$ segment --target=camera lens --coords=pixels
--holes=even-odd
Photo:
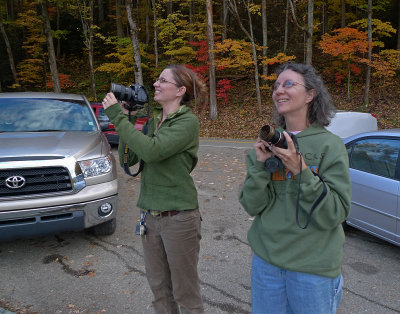
[[[283,148],[287,148],[287,144],[285,138],[283,134],[277,130],[275,130],[272,126],[268,125],[264,125],[260,130],[259,135],[260,138],[265,141],[279,147]]]
[[[125,101],[129,102],[132,100],[134,100],[134,94],[132,89],[115,83],[111,83],[111,92],[113,92],[116,98],[121,101]]]

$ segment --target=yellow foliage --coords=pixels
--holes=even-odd
[[[255,14],[259,16],[261,16],[261,5],[257,4],[249,4],[249,11],[251,14]]]
[[[217,42],[214,46],[215,60],[215,64],[217,68],[219,67],[225,69],[234,69],[235,71],[248,72],[253,66],[252,52],[251,43],[241,40],[226,39],[222,42]]]
[[[285,63],[296,60],[296,56],[289,56],[284,53],[280,52],[275,56],[271,58],[262,58],[264,59],[260,62],[263,64],[266,65],[272,65],[277,63],[280,64]]]

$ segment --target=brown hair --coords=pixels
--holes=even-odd
[[[289,63],[287,64],[283,64],[278,67],[276,71],[277,76],[285,70],[291,70],[300,74],[304,80],[306,91],[315,90],[315,96],[312,101],[308,105],[308,118],[310,123],[316,123],[322,126],[327,126],[334,115],[335,115],[336,111],[332,98],[321,77],[313,66],[305,64],[293,63]],[[275,121],[279,126],[286,127],[286,124],[284,116],[277,113],[275,108]]]
[[[182,104],[187,104],[194,99],[196,105],[205,105],[208,101],[208,90],[206,84],[199,78],[195,72],[181,64],[172,64],[166,67],[166,69],[170,69],[173,75],[174,79],[177,83],[179,87],[183,86],[186,88],[186,92],[182,99]]]

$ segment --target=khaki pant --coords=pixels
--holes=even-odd
[[[199,256],[201,233],[200,235],[201,223],[200,211],[196,210],[184,211],[173,216],[157,217],[147,213],[146,222],[146,235],[142,236],[146,273],[149,284],[154,296],[153,306],[156,314],[197,314],[204,313],[203,305],[200,290],[197,268]]]

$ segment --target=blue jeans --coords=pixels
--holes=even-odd
[[[252,314],[272,314],[289,313],[326,314],[335,313],[341,301],[343,280],[342,275],[335,278],[324,277],[311,274],[284,270],[269,264],[255,254],[253,254],[251,277],[252,303]]]

